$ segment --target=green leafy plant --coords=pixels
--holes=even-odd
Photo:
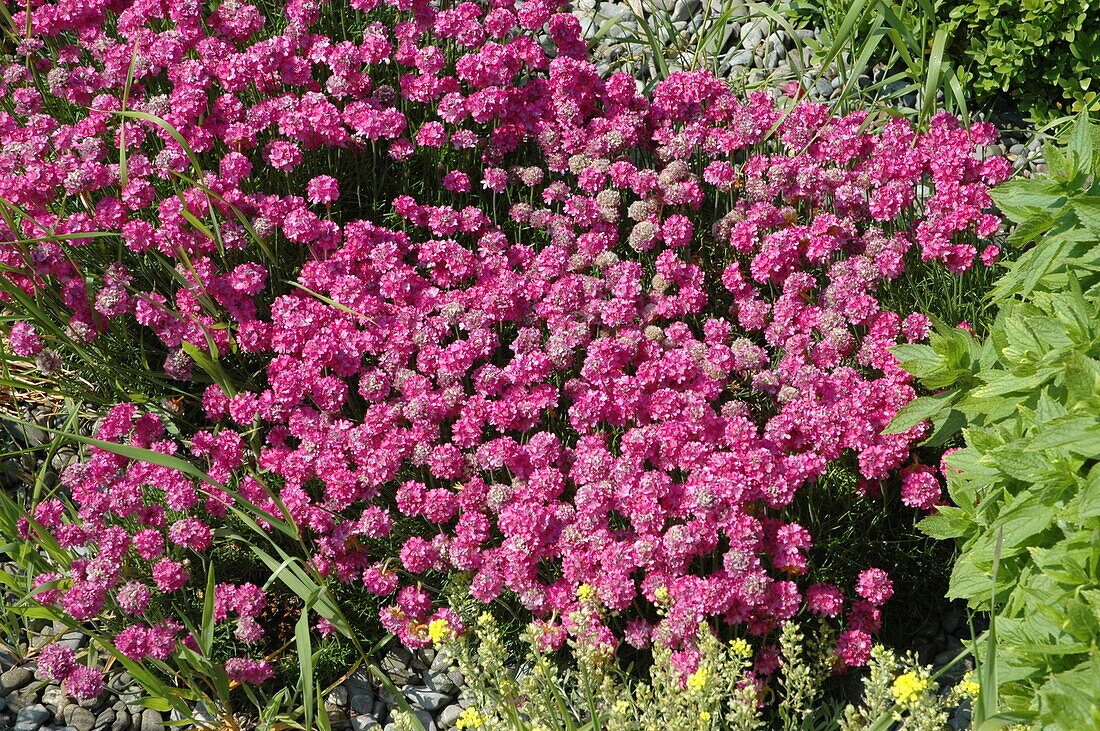
[[[1013,263],[993,291],[1000,309],[989,336],[981,343],[960,329],[943,328],[927,345],[908,345],[893,349],[904,368],[937,393],[917,400],[899,414],[891,429],[930,418],[934,426],[932,440],[941,444],[961,429],[965,446],[945,457],[945,473],[951,502],[918,526],[931,537],[958,540],[959,550],[947,596],[966,599],[973,609],[992,612],[997,632],[984,635],[981,642],[996,649],[996,676],[990,679],[1000,711],[986,701],[981,711],[988,725],[1022,721],[1052,730],[1100,727],[1100,469],[1100,217],[1097,213],[1098,128],[1082,115],[1066,136],[1064,148],[1048,146],[1052,177],[1006,183],[993,197],[1017,226],[1009,240],[1020,244],[1037,238],[1037,244]]]
[[[1095,78],[1100,70],[1096,55],[1100,46],[1100,16],[1090,0],[950,0],[939,4],[938,19],[952,37],[952,55],[967,66],[966,82],[977,98],[982,99],[1001,93],[1009,93],[1037,118],[1045,118],[1083,109],[1097,109],[1100,104]]]

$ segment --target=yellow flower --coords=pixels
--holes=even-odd
[[[489,720],[480,714],[472,705],[464,710],[456,720],[455,727],[459,729],[470,728],[474,728],[487,722]]]
[[[697,692],[701,690],[706,686],[709,679],[709,670],[707,666],[703,665],[687,679],[687,686],[689,690]]]
[[[445,619],[435,619],[428,623],[428,632],[429,638],[434,645],[439,645],[450,636],[452,628]]]
[[[582,603],[591,603],[594,601],[596,594],[596,590],[590,584],[583,583],[578,586],[577,593],[578,600]]]
[[[930,681],[913,673],[904,673],[896,678],[891,688],[891,692],[897,701],[904,705],[912,705],[918,701],[930,686]]]
[[[974,697],[978,694],[980,687],[978,683],[972,679],[972,672],[967,672],[963,677],[959,685],[959,689],[960,693],[966,696]]]
[[[741,638],[735,638],[730,640],[729,644],[732,655],[738,658],[747,658],[751,653],[751,648],[748,642]]]
[[[670,595],[669,590],[665,587],[657,588],[654,593],[657,602],[666,605],[670,602]]]
[[[706,723],[710,721],[711,717],[711,713],[707,711],[703,711],[699,713],[699,718],[701,722]]]

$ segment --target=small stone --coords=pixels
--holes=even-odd
[[[830,82],[823,79],[816,82],[815,89],[822,97],[826,97],[832,93],[833,88]]]
[[[375,717],[369,714],[360,714],[352,718],[350,722],[353,731],[370,731],[381,728],[381,726]]]
[[[401,676],[402,681],[412,675],[410,668],[412,657],[411,651],[398,645],[387,650],[380,663],[382,669],[388,676]]]
[[[444,693],[432,690],[430,688],[421,686],[413,686],[403,690],[404,695],[411,705],[429,711],[435,711],[445,706],[451,701],[451,697]]]
[[[1009,152],[1015,155],[1021,155],[1025,152],[1026,146],[1018,143],[1013,145],[1009,148]]]
[[[7,702],[6,698],[2,697],[0,697],[0,712],[4,711],[7,707]]]
[[[120,712],[116,711],[116,716],[115,720],[110,728],[110,731],[129,731],[132,727],[131,715],[125,710]]]
[[[441,729],[449,729],[453,727],[464,710],[459,704],[453,704],[444,708],[438,716],[438,723]]]
[[[449,676],[447,672],[440,670],[430,670],[424,675],[425,684],[428,688],[439,693],[448,694],[453,694],[457,689],[456,685]]]
[[[343,707],[348,706],[349,690],[345,685],[340,685],[335,688],[325,696],[325,702],[330,703],[336,706]]]
[[[101,712],[96,716],[92,731],[109,731],[112,727],[116,719],[116,712],[111,707]]]
[[[942,668],[953,660],[957,653],[948,650],[940,653],[935,657],[932,664],[936,668]]]
[[[34,704],[25,707],[18,711],[15,720],[15,725],[12,731],[36,731],[40,728],[51,718],[52,714],[43,704]]]
[[[959,613],[952,609],[945,613],[941,619],[941,626],[944,632],[948,634],[954,633],[962,623],[962,618]]]
[[[348,705],[353,713],[362,714],[368,713],[372,710],[374,703],[374,693],[368,688],[357,688],[350,694]]]
[[[51,684],[45,687],[42,692],[41,702],[53,711],[57,712],[62,704],[61,702],[65,695],[59,686]]]
[[[744,49],[734,52],[729,58],[729,62],[731,66],[746,66],[751,63],[753,56],[752,50]]]
[[[7,697],[7,702],[8,710],[13,713],[17,713],[28,707],[38,703],[38,694],[32,687],[9,694]]]
[[[329,703],[325,703],[324,707],[329,719],[331,725],[338,726],[343,726],[348,720],[348,714],[345,708]]]
[[[145,709],[141,715],[141,720],[140,731],[166,731],[161,713],[153,709]]]
[[[89,710],[78,705],[71,705],[66,707],[64,719],[67,724],[76,728],[80,731],[91,731],[96,725],[96,715]]]
[[[24,666],[16,666],[0,674],[0,695],[8,695],[12,692],[23,688],[33,681],[34,675],[32,670]]]

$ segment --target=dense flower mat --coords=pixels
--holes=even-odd
[[[803,610],[844,621],[836,651],[841,664],[864,664],[892,587],[885,572],[869,565],[854,587],[817,582],[805,556],[812,532],[778,516],[800,490],[811,490],[830,464],[854,456],[863,489],[873,493],[900,470],[904,503],[929,510],[941,499],[936,476],[909,458],[923,427],[885,436],[880,431],[916,394],[887,348],[928,335],[924,314],[884,311],[875,295],[917,257],[963,272],[980,258],[975,243],[998,229],[987,190],[1009,174],[1005,159],[972,157],[996,132],[987,124],[965,129],[943,114],[921,135],[902,119],[874,125],[865,112],[830,119],[826,107],[758,94],[741,100],[707,72],[674,73],[646,98],[626,74],[598,77],[574,18],[545,1],[477,3],[292,1],[274,10],[229,0],[212,10],[193,0],[44,2],[13,14],[14,26],[30,28],[17,61],[3,69],[0,257],[8,284],[66,315],[55,329],[27,322],[12,329],[9,347],[47,372],[74,370],[111,333],[148,332],[164,354],[163,373],[200,398],[205,426],[186,434],[134,402],[117,405],[102,423],[86,459],[63,474],[72,505],[53,496],[36,505],[25,535],[51,535],[73,559],[38,577],[38,599],[84,622],[113,611],[131,617],[113,639],[125,656],[165,658],[197,641],[166,608],[173,594],[204,585],[196,574],[227,521],[240,512],[301,531],[318,574],[390,597],[381,622],[410,646],[425,646],[431,620],[459,620],[417,581],[432,572],[464,572],[482,602],[510,592],[541,622],[548,647],[582,631],[616,644],[672,646],[686,671],[696,662],[691,640],[704,619],[766,635]],[[335,150],[369,169],[435,175],[424,189],[385,191],[386,212],[362,218],[339,215],[350,194],[334,169],[279,190]],[[265,591],[224,581],[215,590],[215,621],[235,621],[238,641],[260,643]],[[38,666],[78,696],[95,693],[99,677],[56,644]],[[578,627],[569,621],[582,584],[610,611],[604,626]],[[203,467],[207,479],[138,457],[113,443],[183,457]],[[234,680],[262,683],[271,670],[260,652],[225,665]],[[344,211],[363,209],[362,191]]]

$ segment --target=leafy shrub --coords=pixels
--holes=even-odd
[[[927,92],[942,91],[944,100],[960,113],[1004,96],[1018,104],[1022,110],[1041,120],[1058,117],[1083,109],[1097,109],[1098,92],[1094,80],[1099,71],[1096,50],[1100,43],[1100,15],[1090,0],[848,0],[794,0],[792,10],[813,27],[825,27],[840,38],[851,39],[852,48],[868,52],[868,59],[889,64],[890,76],[870,89],[892,99],[910,93],[923,93],[922,107],[933,104]],[[903,88],[899,92],[883,89],[885,80]]]
[[[960,329],[944,332],[929,345],[909,345],[895,350],[906,369],[939,394],[915,400],[898,418],[898,429],[930,415],[944,433],[963,428],[965,446],[945,456],[943,471],[953,504],[921,522],[920,529],[937,538],[957,538],[961,551],[953,570],[948,596],[966,599],[973,608],[996,613],[994,628],[984,639],[995,643],[997,674],[1005,716],[1053,729],[1095,728],[1100,722],[1100,645],[1100,410],[1100,215],[1099,129],[1082,117],[1070,133],[1068,149],[1048,147],[1053,179],[1016,180],[994,191],[994,198],[1017,225],[1012,237],[1021,242],[1039,238],[1035,246],[1011,265],[995,290],[1001,306],[990,335],[980,343]]]
[[[332,586],[355,583],[386,599],[378,621],[411,647],[427,645],[431,623],[453,619],[429,589],[443,573],[469,572],[473,595],[487,603],[507,592],[539,619],[549,643],[592,632],[605,644],[666,647],[686,673],[697,665],[696,631],[705,619],[765,646],[784,623],[803,612],[845,622],[833,648],[841,665],[864,664],[893,587],[884,570],[864,567],[839,585],[815,581],[805,554],[814,536],[782,512],[841,456],[853,461],[868,492],[906,465],[921,427],[886,436],[879,431],[915,393],[886,348],[923,339],[929,322],[921,313],[884,311],[877,296],[916,256],[958,273],[975,264],[978,240],[998,229],[987,190],[1008,174],[1005,160],[972,157],[996,132],[939,115],[922,135],[901,119],[871,129],[866,112],[831,119],[824,107],[755,95],[742,100],[707,72],[673,74],[645,97],[627,75],[598,78],[573,18],[538,0],[520,6],[291,2],[268,17],[251,5],[226,3],[210,14],[198,3],[99,3],[72,14],[47,3],[13,16],[36,30],[1,76],[12,107],[3,115],[3,280],[8,303],[26,319],[7,338],[17,361],[54,373],[110,370],[159,350],[149,388],[109,410],[81,462],[5,533],[49,547],[32,568],[36,601],[76,622],[115,621],[99,638],[131,667],[144,660],[168,677],[173,661],[212,677],[221,701],[273,676],[270,655],[291,645],[309,659],[316,635],[354,634]],[[243,545],[270,571],[266,587],[214,564],[209,552],[234,541]],[[615,612],[589,627],[568,623],[582,583]],[[924,509],[936,501],[922,472],[914,467],[901,478],[906,504]],[[359,177],[306,176],[304,169],[348,149]],[[308,661],[299,679],[308,727],[315,687]],[[184,397],[176,412],[155,405],[169,387]]]
[[[1022,2],[1015,0],[946,0],[938,4],[939,20],[952,34],[952,51],[958,63],[967,70],[964,81],[980,101],[999,93],[1007,94],[1038,118],[1062,116],[1072,111],[1098,108],[1096,78],[1100,73],[1097,51],[1100,46],[1100,16],[1091,0],[1049,0]]]

